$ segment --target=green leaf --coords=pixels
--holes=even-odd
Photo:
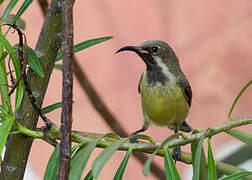
[[[5,85],[9,83],[8,82],[6,70],[6,66],[5,61],[4,61],[7,55],[7,53],[5,50],[3,53],[3,47],[1,43],[0,44],[0,55],[1,53],[0,62],[0,90],[2,105],[3,109],[5,110],[7,114],[11,115],[12,113],[11,99],[10,98],[8,95],[9,89],[10,88]]]
[[[8,114],[7,112],[2,105],[0,105],[0,110],[6,117]]]
[[[233,103],[227,116],[227,119],[230,121],[232,121],[231,115],[236,104],[241,96],[245,91],[252,83],[252,80],[250,80],[241,90],[235,99]]]
[[[204,135],[202,135],[198,143],[191,143],[192,154],[193,164],[193,175],[192,180],[194,180],[207,179],[207,175],[206,160],[203,148]],[[196,148],[196,152],[195,150]]]
[[[5,10],[2,16],[2,20],[1,18],[2,22],[5,22],[6,19],[9,15],[11,11],[15,6],[17,4],[18,0],[11,0]]]
[[[174,134],[170,136],[162,142],[163,143],[159,146],[157,148],[153,153],[148,159],[145,163],[144,165],[143,172],[144,176],[148,176],[152,160],[156,154],[157,154],[160,149],[164,147],[165,143],[166,144],[171,140],[183,134],[181,133],[177,133],[175,134]]]
[[[241,172],[235,173],[233,174],[219,179],[222,180],[235,180],[243,178],[249,175],[252,175],[252,172],[246,171]]]
[[[100,43],[108,40],[113,38],[112,36],[109,36],[105,37],[93,39],[88,40],[80,43],[76,45],[74,45],[74,53],[76,53],[87,48]],[[56,59],[56,61],[60,61],[58,60],[62,59],[62,53],[60,53],[62,52],[58,53],[58,55]]]
[[[210,138],[208,138],[208,167],[207,165],[208,169],[207,167],[208,171],[208,177],[207,175],[208,180],[217,180],[217,174],[216,167],[214,159],[211,145]]]
[[[21,69],[20,65],[19,60],[16,53],[15,53],[14,49],[9,42],[1,32],[0,33],[0,40],[2,44],[6,50],[10,57],[12,61],[14,67],[15,75],[16,73],[16,78],[17,80],[19,76],[21,71],[20,69]],[[15,108],[16,109],[18,109],[21,103],[23,97],[24,89],[24,82],[25,81],[21,80],[18,85],[16,91]]]
[[[249,144],[247,145],[252,145],[252,135],[244,132],[239,131],[234,129],[230,129],[230,130],[225,131],[226,133],[235,138],[243,142],[244,143]]]
[[[169,180],[179,180],[181,179],[179,175],[178,171],[171,155],[168,148],[168,146],[167,144],[164,148],[164,155],[165,169],[166,179]]]
[[[84,179],[85,180],[93,180],[93,177],[92,168],[88,173]]]
[[[113,154],[123,143],[129,139],[130,138],[121,138],[121,139],[115,142],[109,146],[105,148],[103,152],[100,153],[98,157],[97,157],[93,163],[92,168],[93,175],[95,179],[97,179],[100,173],[100,172],[105,164]]]
[[[75,144],[77,145],[74,145],[71,151],[71,157],[73,155],[80,146],[80,144]]]
[[[2,124],[0,126],[0,156],[2,153],[2,151],[6,142],[9,132],[14,122],[14,119],[6,119],[8,120],[4,120]]]
[[[60,145],[58,144],[54,150],[48,162],[44,176],[43,180],[57,180],[57,175],[59,164],[60,149]]]
[[[86,146],[79,149],[71,159],[70,162],[70,166],[69,179],[74,180],[78,180],[81,178],[83,170],[85,169],[86,164],[88,161],[92,152],[96,146],[99,142],[104,136],[100,136],[100,137],[91,142]]]
[[[62,102],[57,102],[59,103],[55,103],[50,105],[43,108],[42,109],[42,113],[45,114],[49,113],[57,109],[62,107]]]
[[[57,109],[62,107],[62,102],[57,102],[59,103],[55,103],[50,105],[43,108],[42,109],[42,113],[45,114],[49,113]],[[74,103],[74,101],[71,102]]]
[[[28,46],[27,45],[28,51],[28,64],[34,72],[35,71],[40,77],[44,78],[44,74],[38,58],[34,50]],[[18,50],[19,46],[19,44],[16,44],[13,46],[15,50]],[[25,53],[25,48],[23,45],[23,53]]]
[[[5,0],[0,0],[0,6],[4,1]]]
[[[137,134],[136,137],[138,139],[148,140],[151,144],[155,144],[157,142],[149,136],[142,134]]]
[[[44,78],[43,68],[42,70],[42,68],[39,60],[36,53],[35,52],[32,48],[28,47],[28,64],[31,68],[32,69],[41,77]]]
[[[19,19],[20,18],[22,14],[23,14],[33,1],[34,0],[25,0],[20,8],[17,13],[12,24],[15,24],[18,18]]]
[[[120,165],[113,179],[114,180],[121,180],[122,178],[126,167],[130,156],[132,153],[133,148],[134,150],[134,146],[131,146],[128,151]]]

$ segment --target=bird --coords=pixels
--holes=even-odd
[[[148,129],[150,124],[154,124],[158,126],[166,126],[170,129],[174,130],[176,134],[179,130],[185,132],[192,132],[192,127],[184,120],[186,119],[190,109],[192,100],[192,92],[191,87],[179,64],[179,61],[174,51],[167,42],[157,40],[148,40],[136,46],[126,46],[119,49],[116,53],[124,51],[131,51],[136,53],[142,59],[146,66],[146,70],[142,74],[138,86],[138,90],[141,95],[141,100],[143,115],[143,124],[141,129],[135,131],[130,135],[135,135]],[[181,152],[179,147],[175,147],[173,150],[173,155],[175,162],[180,159]],[[137,143],[137,139],[133,136],[130,140],[131,143]]]

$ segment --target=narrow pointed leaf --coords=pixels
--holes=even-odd
[[[96,146],[99,142],[104,136],[102,136],[98,138],[91,142],[86,146],[79,149],[71,159],[70,162],[70,166],[69,179],[74,180],[78,180],[81,178],[84,168],[85,170],[86,163],[87,163],[90,156]]]
[[[240,130],[231,129],[224,132],[226,132],[226,133],[235,138],[239,140],[244,143],[249,144],[247,145],[252,145],[252,135],[244,132],[238,131]]]
[[[177,133],[175,134],[174,134],[170,136],[162,142],[163,143],[159,146],[158,147],[148,159],[145,163],[144,165],[143,172],[144,176],[148,176],[152,160],[156,154],[157,154],[159,150],[163,148],[165,144],[166,144],[173,139],[181,135],[181,133]]]
[[[210,138],[208,138],[208,167],[207,165],[208,169],[207,167],[208,171],[208,177],[207,175],[208,180],[217,180],[217,174],[216,167],[214,159],[211,145]]]
[[[137,139],[139,139],[148,140],[151,144],[155,144],[157,142],[149,136],[142,134],[138,134],[136,135]]]
[[[5,10],[4,12],[1,20],[3,21],[1,22],[5,22],[5,20],[9,15],[12,10],[15,6],[17,4],[18,0],[11,0],[8,4],[8,5]]]
[[[76,45],[74,45],[74,53],[76,53],[87,48],[100,43],[108,40],[113,38],[113,36],[109,36],[105,37],[93,39],[88,40],[80,43]],[[58,53],[58,55],[56,59],[56,61],[60,61],[58,60],[62,59],[62,53],[60,53],[62,52]]]
[[[44,73],[42,69],[41,65],[36,53],[35,52],[32,48],[28,47],[28,64],[31,68],[32,69],[41,77],[44,78]]]
[[[0,40],[2,44],[6,50],[6,51],[9,55],[12,61],[14,68],[14,69],[16,76],[16,80],[19,76],[21,71],[21,69],[20,65],[19,60],[15,51],[14,50],[14,49],[9,42],[1,32],[0,33]],[[15,108],[16,109],[18,109],[21,103],[23,97],[24,89],[24,82],[25,81],[21,80],[18,85],[16,91]]]
[[[32,48],[28,46],[27,49],[28,47],[28,64],[31,68],[34,71],[41,77],[43,78],[44,76],[44,74],[38,58],[36,53],[35,52]],[[19,46],[20,45],[16,44],[13,46],[15,50],[17,50]],[[23,45],[23,52],[25,55],[25,49]]]
[[[71,150],[71,156],[75,153],[78,148],[80,148],[80,144],[76,144],[76,146],[75,144]]]
[[[134,146],[130,147],[128,151],[120,165],[113,179],[114,180],[121,180],[122,178],[126,167],[130,156],[132,153],[133,148],[134,150]]]
[[[109,146],[105,148],[103,152],[100,153],[98,157],[97,157],[93,163],[92,168],[93,175],[95,179],[97,179],[100,173],[100,172],[104,166],[105,164],[113,154],[124,142],[128,140],[128,138],[121,138],[121,139],[115,142]]]
[[[84,179],[85,180],[93,180],[93,177],[92,168],[88,173]]]
[[[237,180],[245,177],[249,175],[252,175],[252,172],[246,171],[242,172],[239,172],[225,177],[220,179],[221,180]]]
[[[178,171],[172,157],[170,153],[167,144],[164,148],[164,153],[165,167],[166,179],[173,180],[179,180],[181,179],[179,175]]]
[[[164,157],[165,169],[166,180],[171,180],[172,178],[171,173],[170,175],[170,170],[168,164],[168,159]]]
[[[43,180],[57,180],[57,175],[59,164],[59,159],[60,149],[60,145],[58,144],[52,154],[48,162],[44,176]]]
[[[42,109],[42,113],[45,114],[49,113],[55,110],[56,109],[63,107],[62,106],[62,102],[57,102],[59,103],[55,103],[51,105],[47,106],[43,108]]]
[[[192,180],[208,179],[207,178],[206,160],[204,153],[203,147],[204,135],[202,135],[198,143],[197,142],[197,147],[195,152],[193,152],[194,151],[192,147],[192,155],[194,156],[193,165],[193,175]],[[194,146],[192,142],[191,146]]]
[[[0,126],[0,156],[2,153],[2,151],[6,142],[9,132],[14,122],[14,119],[7,119],[9,120],[4,120]]]
[[[7,116],[9,114],[7,112],[1,104],[0,106],[0,110],[3,114]]]
[[[50,105],[43,108],[42,109],[43,114],[46,114],[51,112],[57,109],[62,107],[62,102],[57,102],[59,103],[55,103]],[[74,102],[75,101],[71,102],[74,103]]]
[[[227,119],[230,121],[232,121],[231,115],[236,104],[241,96],[245,91],[252,83],[252,80],[250,80],[240,91],[236,98],[235,99],[231,107],[227,116]]]

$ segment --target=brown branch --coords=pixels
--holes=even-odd
[[[24,78],[26,75],[26,68],[28,61],[28,48],[26,40],[26,37],[24,33],[14,24],[4,24],[2,25],[7,25],[11,27],[18,32],[19,40],[18,53],[18,57],[20,62],[21,68],[21,72],[18,78],[14,84],[13,84],[11,89],[8,95],[11,96],[11,95],[15,90],[17,86],[23,77]],[[14,82],[13,76],[10,67],[10,63],[8,63],[9,68],[11,76],[11,81]],[[23,54],[23,44],[24,46],[24,57]]]
[[[62,105],[61,122],[60,139],[61,137],[60,146],[60,156],[59,161],[58,180],[68,180],[68,176],[70,167],[71,149],[71,139],[72,117],[72,102],[73,78],[72,71],[73,47],[73,5],[76,0],[65,0],[61,2],[62,6],[62,42],[61,47],[63,63],[63,71],[62,94]]]
[[[46,77],[42,78],[38,75],[33,73],[31,69],[28,70],[27,77],[28,82],[31,84],[31,88],[32,92],[36,92],[37,96],[37,103],[40,108],[43,101],[50,77],[52,71],[54,66],[56,57],[60,46],[61,18],[62,20],[61,12],[61,8],[59,5],[59,0],[51,0],[50,7],[44,21],[44,23],[36,45],[35,51],[40,54],[39,58],[42,68]],[[23,179],[24,174],[31,147],[33,140],[32,138],[25,136],[21,134],[16,134],[8,137],[8,140],[6,144],[6,150],[3,163],[2,162],[1,166],[0,180],[19,179]],[[33,130],[37,127],[38,115],[34,110],[27,95],[24,95],[21,106],[16,113],[16,118],[23,126]]]

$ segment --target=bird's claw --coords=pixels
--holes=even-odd
[[[177,147],[174,147],[172,154],[172,156],[176,164],[176,161],[179,161],[180,159],[181,153],[180,146],[175,146]]]
[[[130,138],[130,143],[138,143],[138,141],[136,137],[134,136]]]

